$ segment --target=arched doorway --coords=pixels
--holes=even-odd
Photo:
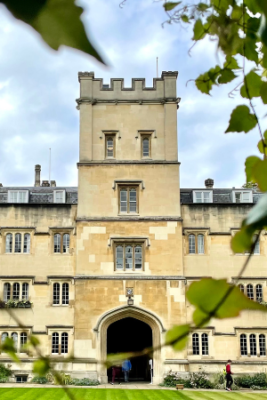
[[[143,321],[130,317],[127,317],[110,324],[107,330],[107,355],[116,353],[137,352],[153,346],[152,331],[151,327]],[[154,357],[152,354],[138,357],[132,357],[131,359],[132,369],[130,373],[130,381],[149,381],[150,379],[149,359]],[[111,369],[109,369],[108,374],[109,380],[111,377]]]
[[[143,322],[151,327],[152,333],[152,341],[153,345],[157,350],[153,352],[154,370],[154,377],[153,379],[154,383],[161,383],[163,372],[163,365],[161,359],[161,349],[159,348],[161,341],[161,333],[165,332],[163,324],[157,316],[148,311],[136,306],[123,306],[109,311],[102,315],[94,329],[96,333],[96,338],[99,345],[98,350],[99,350],[98,357],[101,361],[98,365],[98,377],[102,383],[107,383],[108,381],[107,369],[105,365],[107,354],[107,334],[109,326],[115,322],[122,320],[129,317]]]

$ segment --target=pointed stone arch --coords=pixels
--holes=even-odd
[[[154,353],[153,357],[154,363],[154,383],[160,382],[162,374],[161,351],[158,347],[160,346],[161,342],[161,333],[166,332],[163,325],[159,318],[152,313],[143,309],[139,307],[133,306],[123,306],[110,311],[104,314],[99,320],[94,330],[97,334],[99,338],[100,348],[99,354],[101,361],[99,368],[99,375],[101,382],[106,383],[108,379],[107,376],[107,369],[102,362],[105,361],[107,354],[107,331],[109,326],[113,323],[122,319],[127,318],[133,318],[141,321],[145,323],[150,326],[152,333],[153,347],[158,349]]]

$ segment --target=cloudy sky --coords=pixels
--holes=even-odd
[[[109,66],[104,67],[90,57],[69,48],[62,48],[58,53],[47,47],[32,29],[12,18],[4,6],[0,7],[0,181],[5,186],[21,185],[19,186],[33,185],[34,165],[38,163],[42,165],[42,179],[48,179],[49,163],[49,148],[52,148],[52,179],[56,180],[58,186],[77,186],[77,172],[79,123],[75,100],[79,96],[78,71],[95,71],[95,77],[103,77],[106,84],[111,77],[124,78],[126,85],[130,86],[132,77],[146,77],[147,86],[152,86],[152,80],[156,75],[156,57],[159,57],[159,70],[178,70],[178,96],[182,98],[178,115],[178,151],[181,164],[181,187],[202,187],[205,178],[214,178],[216,187],[239,187],[245,182],[244,169],[244,160],[247,155],[257,154],[256,145],[259,139],[257,131],[247,134],[224,134],[231,110],[240,99],[230,100],[227,93],[233,88],[229,85],[214,90],[211,97],[202,94],[196,90],[193,82],[186,84],[188,80],[194,78],[214,65],[219,60],[214,43],[203,41],[193,49],[189,57],[191,30],[186,30],[176,25],[167,25],[162,29],[161,24],[166,18],[160,3],[149,0],[136,1],[127,0],[123,8],[119,7],[120,0],[88,0],[79,2],[85,9],[83,20],[89,33]],[[265,114],[260,105],[258,109],[260,115]]]

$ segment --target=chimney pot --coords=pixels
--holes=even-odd
[[[34,186],[36,187],[40,187],[41,182],[40,177],[41,169],[41,165],[35,165],[35,181]]]
[[[205,183],[206,188],[213,188],[214,184],[214,180],[210,178],[209,178],[207,179],[206,179],[204,183]]]
[[[0,183],[0,187],[3,187],[3,185],[4,184]]]
[[[56,187],[56,181],[55,180],[51,180],[51,187]]]
[[[50,187],[50,184],[48,180],[43,180],[42,183],[42,185],[40,186],[45,187]]]

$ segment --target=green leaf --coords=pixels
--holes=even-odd
[[[244,39],[241,40],[240,43],[237,53],[238,53],[243,56],[244,55],[248,60],[253,61],[257,64],[258,64],[259,60],[259,55],[257,49],[257,45],[258,39],[256,35],[254,36],[256,37],[252,38],[248,36]]]
[[[256,126],[257,122],[255,115],[250,113],[250,112],[249,108],[245,105],[240,105],[235,108],[232,113],[230,118],[229,125],[225,133],[232,132],[240,132],[244,131],[246,133],[251,130]]]
[[[206,11],[209,7],[210,6],[204,3],[200,3],[198,4],[197,5],[197,9],[201,12],[202,12]]]
[[[254,182],[253,175],[253,169],[256,164],[262,160],[259,157],[255,156],[251,156],[246,159],[245,163],[246,181],[249,182]]]
[[[254,225],[259,229],[260,229],[267,225],[267,194],[263,194],[260,198],[256,205],[251,209],[244,223],[244,224],[249,225]]]
[[[40,344],[40,343],[39,339],[35,336],[31,335],[29,340],[31,344],[35,347]]]
[[[217,9],[221,11],[226,11],[229,7],[229,5],[233,3],[232,2],[231,0],[211,0],[211,4],[213,4],[216,10]]]
[[[181,20],[186,23],[189,23],[189,17],[185,14],[184,13],[181,17]]]
[[[262,84],[262,82],[260,76],[252,70],[247,74],[245,78],[246,82],[241,88],[240,91],[242,97],[247,98],[259,97],[260,95],[260,91]]]
[[[227,55],[226,60],[224,64],[224,68],[231,69],[240,69],[240,68],[237,61],[234,57],[230,56],[228,56]]]
[[[170,345],[172,346],[174,350],[179,351],[183,350],[186,346],[188,340],[188,336],[190,331],[190,325],[186,324],[187,325],[179,325],[175,326],[166,332],[166,344]]]
[[[253,171],[252,169],[254,181],[258,183],[259,189],[263,192],[267,191],[267,160],[261,160],[253,167]]]
[[[261,10],[256,1],[254,0],[245,0],[244,3],[248,8],[254,15],[261,11]]]
[[[49,372],[50,368],[49,358],[44,358],[46,357],[39,359],[34,362],[33,365],[33,373],[37,374],[40,376],[44,376]]]
[[[60,46],[65,45],[82,51],[92,56],[104,64],[104,61],[92,44],[87,36],[80,17],[83,11],[83,8],[75,4],[75,0],[25,0],[21,1],[15,0],[0,0],[8,9],[12,13],[14,17],[26,23],[35,29],[42,37],[45,42],[53,49],[58,50]]]
[[[216,80],[219,75],[221,71],[221,69],[219,66],[215,66],[217,67],[211,69],[205,73],[199,76],[195,81],[196,87],[203,93],[209,94],[209,93],[212,88],[213,84],[217,84]]]
[[[1,351],[5,353],[9,354],[9,355],[15,362],[19,363],[20,361],[18,356],[17,355],[17,350],[14,343],[13,339],[7,337],[3,343],[1,345]]]
[[[261,84],[260,91],[260,95],[264,104],[267,104],[267,82],[262,82]]]
[[[195,22],[194,29],[194,33],[193,40],[197,40],[196,41],[200,40],[204,38],[206,33],[205,32],[204,27],[201,20],[199,19]]]
[[[264,145],[262,140],[261,139],[258,143],[258,147],[259,151],[263,154],[267,154],[267,130],[266,130],[263,135],[264,139]]]
[[[170,11],[176,7],[177,5],[181,4],[181,1],[177,2],[167,2],[163,4],[163,6],[165,10],[166,11]]]
[[[199,310],[209,318],[211,317],[220,319],[237,317],[242,310],[256,310],[267,311],[267,308],[257,302],[249,300],[239,289],[238,287],[228,284],[225,279],[218,280],[212,279],[201,279],[200,281],[191,283],[186,295],[191,304],[196,307],[196,315],[198,321]],[[196,324],[195,317],[195,312],[192,318]]]
[[[251,237],[246,230],[241,230],[234,235],[231,241],[231,246],[232,250],[236,253],[242,253],[250,249],[252,244],[251,241]]]
[[[218,79],[218,83],[223,84],[229,83],[230,82],[237,77],[231,69],[225,69],[221,71],[221,75]]]

